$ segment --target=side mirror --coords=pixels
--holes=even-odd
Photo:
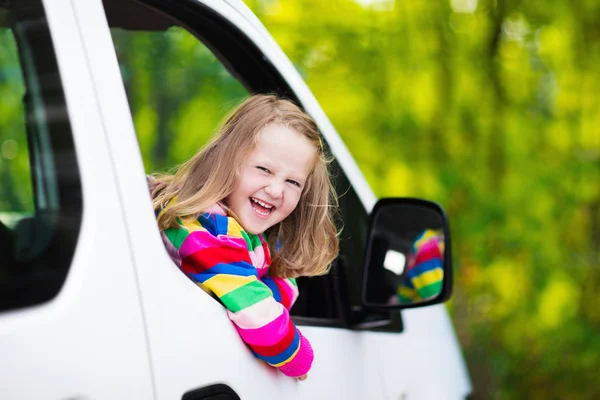
[[[377,202],[371,215],[371,224],[368,239],[362,289],[362,304],[366,309],[377,310],[410,308],[442,303],[450,297],[452,289],[452,264],[449,225],[444,210],[437,204],[429,201],[409,198],[387,198]]]

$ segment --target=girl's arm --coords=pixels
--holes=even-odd
[[[287,308],[276,300],[271,289],[258,279],[256,268],[252,265],[244,239],[223,235],[215,235],[203,229],[187,233],[186,229],[167,229],[165,234],[179,251],[182,271],[201,287],[214,293],[225,306],[229,317],[236,327],[241,337],[257,357],[280,370],[287,376],[298,377],[306,374],[312,365],[313,353],[310,343],[302,335],[291,320]],[[295,299],[293,294],[289,303],[290,308]]]
[[[297,298],[299,293],[296,281],[294,278],[284,278],[265,276],[259,279],[268,286],[272,292],[275,300],[282,304],[288,311],[290,311]]]

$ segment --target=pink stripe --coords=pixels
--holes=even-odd
[[[299,292],[298,287],[288,280],[286,280],[286,281],[288,285],[291,289],[293,294],[292,299],[292,305],[291,303],[292,307],[299,295]]]
[[[214,247],[222,247],[247,248],[246,241],[242,238],[234,238],[221,235],[218,237],[213,236],[210,232],[204,231],[195,231],[190,233],[182,245],[179,250],[181,258],[183,259],[192,254],[202,249]]]
[[[297,292],[294,291],[291,286],[292,286],[288,279],[282,279],[274,278],[279,282],[277,282],[280,289],[282,289],[286,292],[287,296],[292,301],[292,305],[295,300],[297,296]]]
[[[260,234],[259,236],[262,246],[264,250],[265,262],[266,265],[270,265],[271,263],[271,259],[270,250],[268,244],[265,239],[263,234]]]
[[[260,328],[254,329],[243,329],[236,326],[237,329],[244,342],[261,346],[269,346],[277,343],[287,334],[289,323],[289,315],[286,310],[278,317],[276,319]],[[244,311],[244,310],[238,312],[238,314]]]
[[[257,268],[258,277],[261,278],[268,274],[269,270],[269,266],[265,266],[265,267],[259,269]]]
[[[275,301],[273,297],[269,297],[242,310],[235,313],[228,310],[227,313],[230,319],[238,328],[247,330],[258,329],[270,323],[277,318],[283,313],[283,305]]]
[[[305,337],[301,335],[300,349],[296,355],[291,361],[284,365],[279,368],[282,373],[288,376],[297,377],[306,374],[310,369],[312,365],[314,358],[313,349],[309,342]]]
[[[262,247],[258,247],[253,250],[249,252],[252,263],[257,269],[265,267],[264,266],[265,262],[264,251]]]

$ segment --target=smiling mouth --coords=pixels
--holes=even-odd
[[[268,217],[276,208],[276,207],[268,203],[262,201],[258,199],[251,197],[250,198],[250,202],[253,209],[258,215],[264,217]]]

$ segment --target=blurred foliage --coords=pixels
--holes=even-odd
[[[24,122],[26,113],[23,100],[25,93],[24,81],[19,63],[16,41],[11,30],[0,27],[0,164],[0,188],[0,213],[7,211],[20,213],[33,211],[33,197],[29,164],[29,155],[27,149],[27,143],[26,130]],[[21,182],[21,184],[13,184],[13,182]]]
[[[597,380],[600,360],[600,1],[525,2],[509,0],[396,1],[390,0],[246,0],[297,67],[344,140],[378,196],[416,196],[438,201],[448,212],[454,239],[455,291],[449,306],[472,378],[475,398],[508,399],[600,399],[600,385]]]
[[[494,399],[600,399],[596,374],[600,367],[600,66],[600,1],[589,0],[569,1],[464,0],[438,1],[416,0],[246,0],[298,69],[339,132],[378,196],[418,196],[439,202],[449,214],[454,242],[455,290],[449,307],[466,357],[477,398]],[[147,171],[164,170],[196,153],[226,113],[248,94],[241,84],[229,75],[212,53],[181,27],[163,32],[112,30]],[[0,31],[0,178],[0,211],[30,211],[33,207],[22,100],[24,90],[14,40],[9,30]]]
[[[182,28],[174,27],[165,32],[112,30],[113,39],[119,60],[142,154],[147,172],[164,171],[187,160],[202,147],[230,110],[249,94],[242,84],[232,77],[208,48],[199,43],[198,39]]]

